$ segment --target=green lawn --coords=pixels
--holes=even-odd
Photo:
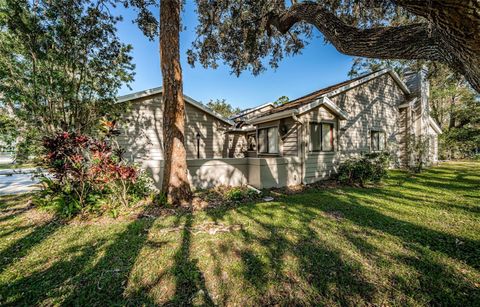
[[[444,164],[413,177],[395,170],[382,187],[367,189],[353,188],[310,190],[304,193],[277,198],[274,202],[247,204],[234,209],[219,209],[190,214],[127,220],[65,223],[49,222],[48,216],[26,205],[28,196],[0,197],[0,305],[151,305],[156,304],[179,305],[351,305],[480,305],[480,162],[459,162]]]

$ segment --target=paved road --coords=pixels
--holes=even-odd
[[[0,173],[0,195],[11,194],[16,194],[28,192],[39,189],[38,183],[38,179],[32,178],[32,174],[26,173],[7,175]]]

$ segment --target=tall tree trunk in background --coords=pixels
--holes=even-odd
[[[162,191],[167,197],[168,202],[175,205],[182,205],[190,201],[192,195],[187,175],[186,151],[184,144],[185,106],[183,96],[183,84],[180,60],[179,38],[180,28],[180,22],[181,0],[160,0],[160,50],[161,66],[163,81],[163,97],[164,111],[163,115],[164,169],[162,187]]]
[[[447,128],[451,129],[455,127],[455,121],[456,123],[455,114],[455,96],[454,96],[450,98],[450,109],[449,116],[450,114],[449,123],[449,127]]]

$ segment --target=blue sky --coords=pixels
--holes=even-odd
[[[184,81],[184,93],[197,100],[205,103],[212,99],[225,99],[234,106],[243,109],[255,106],[264,103],[274,101],[279,97],[284,95],[292,99],[329,85],[348,79],[347,75],[352,63],[352,58],[341,54],[335,50],[334,46],[324,44],[323,38],[316,38],[298,55],[284,59],[277,70],[269,69],[258,76],[253,76],[248,70],[238,77],[231,74],[229,67],[221,65],[216,69],[205,69],[198,65],[193,68],[187,64],[185,51],[189,48],[195,37],[195,26],[197,22],[193,1],[188,0],[182,15],[182,20],[186,30],[181,33],[181,58]],[[125,87],[120,90],[120,95],[143,90],[161,85],[162,80],[160,70],[158,40],[150,42],[132,22],[135,15],[133,11],[119,8],[117,11],[124,17],[124,21],[118,24],[119,38],[124,42],[132,45],[134,49],[132,53],[136,67],[135,81],[131,85],[132,91]]]

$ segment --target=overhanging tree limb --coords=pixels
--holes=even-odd
[[[383,27],[377,27],[369,29],[360,29],[349,25],[319,4],[312,2],[297,3],[285,9],[275,11],[265,16],[266,22],[285,35],[296,23],[303,22],[313,25],[341,52],[349,55],[383,59],[429,60],[443,62],[455,71],[464,75],[473,87],[480,93],[480,1],[468,1],[452,0],[444,1],[432,0],[427,2],[410,0],[394,0],[393,2],[411,12],[425,18],[426,22],[401,26]]]

